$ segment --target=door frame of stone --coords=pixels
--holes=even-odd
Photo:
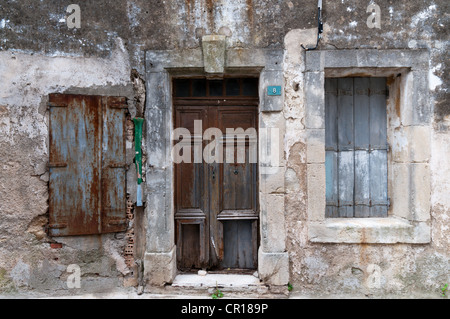
[[[206,73],[208,60],[204,58],[203,48],[182,50],[157,50],[145,52],[146,82],[146,109],[145,114],[146,132],[144,149],[147,153],[145,196],[146,200],[145,217],[146,240],[144,260],[144,279],[147,285],[156,286],[172,283],[177,274],[173,193],[174,187],[174,171],[171,156],[173,122],[172,77],[220,77],[224,74],[246,77],[251,76],[259,77],[259,97],[260,102],[258,119],[260,124],[259,128],[264,127],[268,117],[280,115],[284,104],[284,94],[277,96],[268,96],[267,91],[268,86],[281,86],[284,93],[283,65],[283,49],[248,49],[236,48],[226,50],[222,74]],[[266,284],[275,285],[286,285],[289,280],[289,258],[285,248],[286,235],[284,224],[284,195],[271,193],[269,189],[274,176],[284,176],[284,163],[282,159],[276,167],[259,164],[259,178],[260,190],[259,194],[260,212],[260,246],[258,252],[258,271],[260,279]],[[268,168],[278,174],[263,174]],[[284,188],[284,178],[280,182]],[[272,205],[278,201],[281,205]]]

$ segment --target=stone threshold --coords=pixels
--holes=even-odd
[[[226,288],[247,289],[252,288],[265,287],[265,285],[256,277],[252,275],[240,274],[227,274],[207,273],[206,275],[192,274],[180,274],[176,276],[171,286],[173,287],[188,288],[198,288],[202,289],[215,288]]]

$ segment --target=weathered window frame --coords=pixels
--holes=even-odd
[[[429,161],[430,155],[431,110],[428,94],[429,53],[425,50],[335,50],[313,51],[306,53],[305,79],[305,96],[307,143],[307,168],[308,198],[307,202],[308,224],[308,234],[310,242],[329,243],[382,243],[386,244],[401,243],[423,244],[431,242],[430,214],[431,187]],[[388,130],[388,142],[391,147],[388,158],[388,193],[392,203],[387,218],[325,218],[325,106],[324,83],[326,77],[346,77],[349,76],[381,76],[389,78],[389,97],[387,102]]]

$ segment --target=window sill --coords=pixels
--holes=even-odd
[[[430,243],[431,239],[431,235],[430,226],[425,222],[415,222],[393,217],[386,218],[328,218],[323,221],[309,222],[309,241],[316,243],[342,243],[361,244],[365,243],[370,244],[391,244],[400,243],[423,244]]]

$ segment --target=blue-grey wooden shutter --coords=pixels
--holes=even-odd
[[[326,217],[387,217],[388,205],[387,182],[387,124],[386,101],[386,78],[327,78],[325,84],[326,161]]]
[[[124,231],[126,227],[126,199],[124,126],[125,120],[125,113],[122,108],[126,100],[122,98],[106,98],[98,96],[89,96],[62,94],[52,94],[49,98],[50,119],[49,146],[49,168],[50,172],[49,189],[49,235],[54,236],[84,235],[120,231]]]
[[[121,97],[103,97],[103,134],[101,154],[102,158],[102,173],[101,178],[102,188],[101,209],[102,213],[101,217],[102,225],[101,232],[104,233],[118,232],[126,230],[126,133],[126,120],[125,109],[127,109],[126,99]]]

